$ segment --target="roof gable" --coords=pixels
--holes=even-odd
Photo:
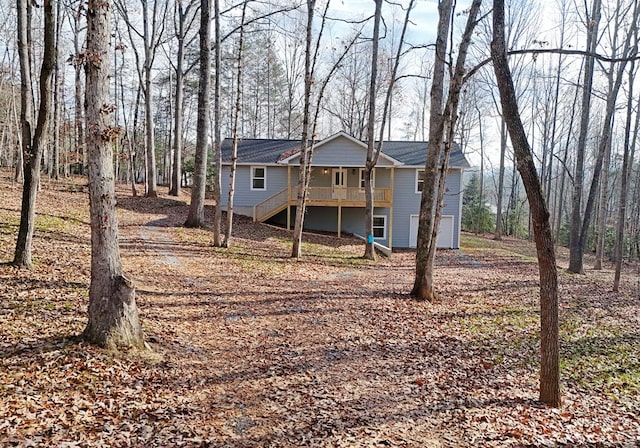
[[[322,151],[322,147],[328,147],[333,143],[337,143],[338,139],[343,139],[352,146],[364,152],[363,154],[362,161],[358,160],[359,161],[355,164],[359,166],[364,166],[366,159],[367,144],[349,135],[342,131],[340,131],[318,142],[314,146],[314,154],[318,155],[318,151]],[[295,162],[300,156],[299,148],[298,151],[294,152],[286,157],[282,158],[278,163],[289,164],[295,163]],[[401,165],[403,163],[389,156],[381,151],[380,158],[385,161],[387,165]],[[339,165],[341,161],[336,159],[333,164]]]

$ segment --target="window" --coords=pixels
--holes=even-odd
[[[359,173],[360,173],[359,180],[359,186],[362,190],[365,186],[365,170],[364,168],[360,168]],[[375,168],[374,168],[371,173],[372,187],[376,188],[375,187]]]
[[[373,215],[373,234],[375,239],[386,239],[386,225],[387,215]]]
[[[266,167],[251,167],[251,190],[266,190]]]
[[[415,192],[418,193],[422,192],[424,185],[425,177],[425,173],[424,169],[420,169],[416,170],[416,188]]]

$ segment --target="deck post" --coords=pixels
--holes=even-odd
[[[342,222],[341,215],[341,209],[342,209],[341,205],[338,205],[337,209],[338,217],[337,215],[338,221],[338,238],[342,237],[341,236],[341,220]]]
[[[287,230],[291,230],[291,165],[287,165],[287,191],[288,189],[287,198]]]

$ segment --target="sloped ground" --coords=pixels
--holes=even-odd
[[[125,188],[120,192],[121,248],[126,269],[135,280],[141,316],[151,351],[115,354],[75,340],[85,324],[90,255],[87,198],[74,183],[45,184],[40,194],[35,244],[36,271],[20,271],[7,265],[0,266],[0,446],[78,446],[347,447],[370,446],[427,447],[488,446],[640,446],[640,360],[638,275],[629,267],[621,295],[610,294],[611,270],[573,277],[560,271],[564,406],[557,411],[537,404],[537,272],[531,243],[512,240],[501,243],[466,235],[464,250],[439,253],[436,277],[443,300],[433,305],[408,299],[413,277],[413,252],[402,252],[373,264],[360,259],[362,248],[357,241],[326,236],[307,236],[302,262],[289,259],[288,232],[236,218],[232,249],[213,248],[211,231],[179,227],[186,216],[185,198],[130,198]],[[20,190],[3,181],[0,185],[0,261],[11,261],[19,216]]]

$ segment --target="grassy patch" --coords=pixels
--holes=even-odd
[[[66,229],[66,224],[65,220],[59,217],[45,214],[46,215],[37,215],[35,221],[35,230],[43,232],[60,232]]]
[[[460,240],[461,249],[493,249],[501,247],[497,241],[490,240],[486,238],[463,233],[461,236],[461,242]]]

